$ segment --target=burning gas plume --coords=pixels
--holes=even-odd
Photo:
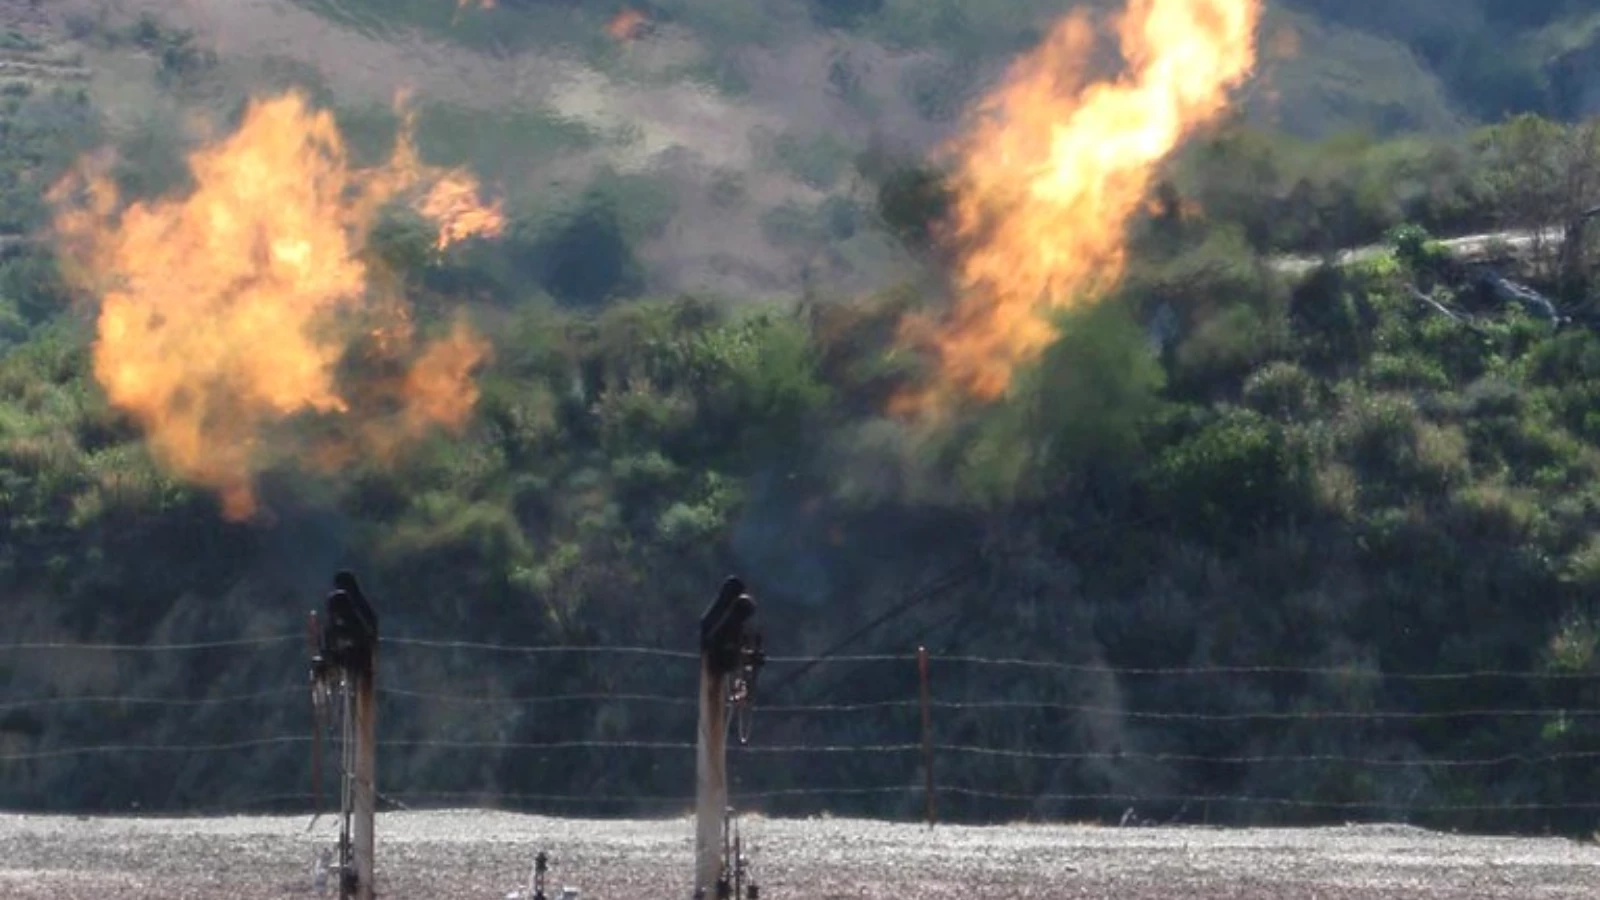
[[[477,202],[478,183],[467,173],[422,165],[412,145],[408,122],[388,163],[366,170],[352,168],[334,118],[293,93],[252,103],[235,133],[189,156],[193,185],[185,194],[123,205],[102,164],[87,163],[53,190],[57,231],[70,279],[99,300],[98,334],[93,350],[94,372],[113,405],[131,414],[144,428],[155,456],[183,477],[217,491],[230,518],[246,518],[256,510],[255,475],[284,459],[327,460],[388,452],[435,426],[460,427],[477,398],[471,374],[489,346],[461,324],[439,342],[423,346],[403,298],[370,271],[364,251],[371,228],[385,204],[404,201],[435,224],[439,248],[472,235],[494,235],[502,225],[498,209]],[[292,438],[283,423],[306,413],[337,418],[343,451]],[[382,374],[349,374],[352,359]]]
[[[1132,0],[1116,24],[1126,70],[1114,80],[1091,81],[1086,70],[1097,45],[1094,24],[1086,13],[1073,14],[1056,26],[1041,46],[1014,64],[1001,85],[982,101],[968,131],[953,144],[955,204],[949,234],[959,251],[957,305],[943,321],[908,320],[902,338],[935,353],[939,366],[931,384],[896,401],[900,412],[927,412],[961,396],[991,401],[1007,391],[1015,367],[1032,359],[1054,338],[1050,311],[1087,301],[1117,282],[1124,264],[1126,224],[1145,204],[1157,166],[1189,133],[1224,110],[1230,92],[1253,70],[1260,0]]]
[[[609,35],[617,41],[626,42],[634,40],[644,35],[649,26],[649,20],[644,13],[632,8],[624,8],[608,21],[606,28]]]

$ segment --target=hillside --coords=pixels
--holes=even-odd
[[[683,290],[776,299],[817,278],[847,294],[882,284],[905,260],[858,212],[871,198],[854,159],[875,141],[898,154],[919,155],[950,134],[956,115],[1016,50],[1034,40],[1060,4],[1014,0],[987,16],[871,4],[789,2],[758,15],[735,3],[649,6],[648,33],[618,41],[605,31],[617,4],[592,1],[565,8],[536,3],[453,7],[447,0],[392,3],[262,0],[174,5],[149,0],[64,0],[45,9],[16,0],[17,15],[81,37],[68,45],[97,59],[96,102],[125,129],[172,132],[183,109],[229,110],[249,91],[303,84],[338,106],[362,133],[380,135],[394,126],[390,106],[398,90],[413,92],[422,111],[423,150],[442,163],[468,163],[519,203],[543,209],[573,202],[597,175],[629,184],[643,206],[670,210],[627,223],[636,231],[649,294]],[[1418,55],[1418,36],[1386,20],[1324,19],[1294,6],[1269,11],[1263,73],[1245,101],[1254,119],[1300,136],[1317,137],[1349,130],[1458,132],[1464,117],[1501,114],[1464,103],[1450,67],[1434,70]],[[175,80],[158,65],[156,86],[130,55],[106,49],[107,36],[134,27],[143,15],[217,53],[215,64]],[[1586,30],[1565,34],[1566,47],[1547,46],[1553,23],[1528,31],[1525,68],[1544,72],[1562,52],[1577,60]],[[1533,96],[1545,88],[1508,88],[1526,93],[1524,108],[1555,109]],[[1581,68],[1561,76],[1581,84]]]
[[[1590,830],[1600,577],[1600,356],[1589,210],[1600,205],[1600,140],[1579,85],[1595,34],[1578,5],[1474,3],[1445,23],[1419,1],[1375,20],[1310,0],[1155,37],[1120,62],[1053,21],[1061,5],[1034,0],[942,2],[653,3],[629,20],[608,3],[236,0],[176,5],[146,0],[0,0],[0,629],[18,644],[247,642],[226,647],[110,652],[35,646],[0,653],[0,806],[67,810],[302,804],[307,774],[301,621],[339,565],[360,571],[395,638],[445,642],[386,650],[386,782],[400,792],[611,798],[579,812],[628,813],[682,786],[677,765],[601,752],[605,742],[686,740],[685,710],[618,699],[531,713],[530,696],[687,696],[693,672],[667,663],[465,649],[449,642],[686,649],[710,592],[730,570],[754,584],[774,654],[968,654],[1082,667],[1054,675],[976,668],[939,682],[950,746],[1000,749],[939,762],[951,819],[1061,818],[1196,817],[1190,797],[1221,797],[1208,822],[1393,818],[1464,828]],[[755,751],[741,770],[774,811],[905,815],[920,762]],[[770,681],[775,705],[869,705],[910,698],[910,667],[884,678],[832,665]],[[902,746],[916,725],[897,713],[831,720],[792,710],[761,725],[771,746]],[[1428,236],[1553,227],[1573,236],[1561,253],[1536,241],[1465,264]],[[1014,115],[988,127],[962,115],[982,96]],[[1173,44],[1214,66],[1161,66]],[[541,746],[601,741],[556,763]],[[1488,60],[1474,49],[1498,34],[1513,51]],[[1019,703],[1004,717],[960,703]],[[1326,267],[1342,247],[1381,248]]]

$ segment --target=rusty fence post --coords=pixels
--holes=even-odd
[[[925,646],[918,646],[917,656],[920,692],[921,726],[925,780],[925,814],[928,827],[932,830],[936,821],[936,800],[933,767],[933,754],[929,673],[929,657]]]
[[[723,840],[728,804],[726,749],[729,680],[740,667],[748,636],[745,629],[757,606],[740,579],[730,576],[700,619],[700,649],[699,720],[697,735],[695,861],[694,882],[695,896],[713,897],[728,868]]]
[[[311,667],[314,706],[319,710],[313,752],[313,782],[320,784],[320,730],[335,701],[338,705],[341,789],[338,882],[340,900],[375,900],[375,846],[377,705],[375,665],[378,646],[378,616],[351,572],[341,571],[334,576],[334,589],[326,598],[324,619],[320,622],[312,616],[312,636],[315,644]]]
[[[376,657],[377,643],[375,638],[365,666],[353,674],[356,749],[352,788],[353,810],[352,847],[357,880],[355,900],[375,900],[375,841],[377,729]]]

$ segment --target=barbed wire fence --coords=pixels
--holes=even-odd
[[[1524,829],[1583,819],[1600,809],[1600,707],[1587,675],[1552,671],[1383,672],[1353,667],[1229,666],[1146,668],[932,653],[925,701],[916,653],[769,658],[749,743],[731,746],[731,797],[739,807],[779,815],[834,814],[917,820],[927,808],[928,768],[942,821],[1090,820],[1135,823],[1275,823],[1362,819]],[[649,647],[530,646],[386,636],[379,652],[380,785],[387,808],[484,807],[563,815],[679,815],[693,806],[696,653]],[[9,807],[52,808],[51,791],[73,793],[89,805],[168,812],[309,812],[333,793],[310,782],[313,740],[302,634],[276,634],[205,642],[137,644],[17,643],[0,645],[0,675],[9,672],[10,691],[0,694],[0,795]],[[250,658],[249,672],[279,672],[275,682],[243,690],[224,680],[199,679],[182,695],[120,689],[156,656],[216,657],[215,667]],[[65,667],[86,669],[82,691],[29,689]],[[835,672],[823,696],[807,696],[786,672]],[[210,739],[173,739],[179,721]]]

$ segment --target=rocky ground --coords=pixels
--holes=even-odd
[[[1468,838],[1387,825],[1301,830],[1123,829],[1083,826],[941,827],[933,831],[911,825],[845,820],[747,821],[762,897],[819,899],[1114,898],[1121,900],[1342,900],[1346,898],[1590,898],[1600,891],[1600,846],[1557,839]],[[296,817],[159,820],[0,815],[0,898],[37,899],[201,900],[314,896],[311,873],[316,852],[332,840],[335,822]],[[552,855],[551,892],[570,884],[585,898],[687,898],[692,833],[689,821],[582,821],[474,811],[384,813],[379,820],[379,895],[390,900],[457,900],[504,897],[525,887],[533,854],[542,849]]]

